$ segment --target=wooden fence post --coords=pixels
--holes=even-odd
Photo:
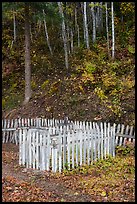
[[[58,143],[57,145],[57,140],[58,139],[54,138],[52,140],[52,171],[55,172],[57,171],[57,147]]]

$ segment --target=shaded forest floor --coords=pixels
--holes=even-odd
[[[114,158],[109,158],[104,161],[99,161],[94,164],[90,166],[82,166],[76,169],[69,171],[66,170],[60,174],[60,173],[53,174],[52,172],[42,171],[23,168],[18,165],[18,146],[11,144],[3,144],[2,147],[2,198],[3,202],[46,202],[55,202],[53,201],[61,202],[97,202],[109,202],[113,201],[118,202],[135,202],[135,161],[134,154],[130,154],[122,155],[121,153]]]

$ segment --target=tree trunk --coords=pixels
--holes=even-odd
[[[84,21],[85,31],[86,45],[87,49],[89,49],[89,36],[88,31],[87,18],[87,11],[86,13],[87,6],[87,2],[84,2]]]
[[[30,29],[29,14],[29,7],[28,3],[25,3],[25,99],[23,103],[24,105],[29,102],[29,101],[31,97],[32,92],[31,89],[31,67],[30,52]]]
[[[112,20],[112,60],[114,60],[115,56],[115,37],[114,34],[115,36],[114,31],[114,15],[113,2],[111,2],[111,6]]]
[[[98,32],[99,30],[99,10],[100,12],[99,7],[97,7],[96,16],[96,26]]]
[[[72,27],[70,31],[71,33],[71,53],[72,53],[74,48],[73,41],[73,32]]]
[[[62,36],[64,44],[65,58],[65,65],[68,72],[69,65],[68,64],[68,55],[67,44],[67,40],[66,31],[64,17],[62,6],[62,3],[60,2],[58,2],[59,11],[62,18]]]
[[[70,50],[70,31],[68,23],[66,26],[67,28],[66,27],[67,35],[67,45],[68,53],[70,54],[71,53]]]
[[[84,43],[86,43],[86,33],[85,28],[84,15],[84,8],[83,4],[85,3],[81,2],[81,6],[83,15],[83,31]]]
[[[109,37],[108,24],[108,12],[107,8],[108,10],[107,6],[107,2],[105,3],[106,9],[106,27],[107,39],[107,43],[108,55],[108,59],[110,56],[109,43]]]
[[[79,30],[79,26],[77,20],[77,8],[75,8],[75,30],[77,33],[78,47],[80,47],[80,43]]]
[[[79,29],[79,25],[77,25],[78,37],[78,47],[80,47],[80,36]]]
[[[93,38],[93,43],[95,43],[96,39],[96,25],[95,12],[95,8],[93,7],[91,7],[92,18],[93,24],[93,35],[92,40]],[[90,2],[93,3],[94,5],[94,2]]]
[[[50,45],[48,32],[45,18],[44,18],[44,24],[46,37],[47,40],[47,44],[49,48],[51,55],[53,55],[52,49]],[[43,8],[43,13],[44,17],[45,17],[45,13]]]
[[[100,7],[101,5],[100,10],[100,30],[103,31],[103,12],[102,5],[103,5],[101,1],[100,3]]]

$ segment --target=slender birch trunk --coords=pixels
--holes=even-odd
[[[28,3],[25,2],[25,99],[23,103],[24,105],[29,102],[30,99],[32,94],[31,85],[31,66],[30,51],[30,28],[29,13],[29,8]]]
[[[112,20],[112,60],[114,60],[115,56],[115,40],[114,27],[114,13],[113,2],[111,2],[111,6]]]
[[[67,33],[67,46],[68,52],[70,55],[71,50],[70,52],[70,31],[68,23],[66,26],[67,28],[66,27]]]
[[[108,53],[108,57],[110,57],[110,53],[109,44],[109,37],[108,24],[108,13],[107,2],[105,3],[106,11],[106,26],[107,40],[107,45]]]
[[[83,31],[84,43],[86,43],[86,33],[85,28],[84,15],[84,8],[83,4],[85,3],[81,2],[81,6],[83,15]]]
[[[89,35],[88,31],[87,18],[87,10],[86,12],[87,6],[87,2],[84,2],[84,21],[85,31],[86,45],[87,49],[89,49]]]
[[[103,28],[103,15],[102,6],[102,2],[100,2],[100,7],[101,5],[100,10],[100,29],[102,32]]]
[[[71,33],[71,51],[72,53],[74,48],[73,37],[73,32],[72,27],[70,31]]]
[[[78,47],[80,47],[80,38],[79,29],[79,25],[77,26],[78,36]]]
[[[47,44],[49,48],[51,55],[53,55],[53,52],[49,41],[49,37],[48,33],[47,26],[46,22],[44,9],[43,8],[44,21],[45,32],[47,41]]]
[[[96,40],[96,22],[95,9],[94,7],[91,7],[92,18],[93,26],[93,36],[92,34],[93,38],[92,36],[93,42],[94,44]],[[90,2],[93,4],[94,4],[94,2]]]
[[[64,17],[62,6],[62,3],[60,2],[58,2],[59,12],[62,18],[62,36],[64,44],[65,59],[65,64],[67,71],[69,67],[68,62],[68,55],[67,44],[67,40],[66,31]]]
[[[78,47],[80,47],[80,41],[79,30],[79,26],[77,20],[77,9],[75,7],[75,30],[77,33]]]
[[[77,20],[77,9],[75,7],[75,32],[77,29],[77,23],[78,25]]]
[[[99,29],[99,7],[97,7],[96,16],[96,27],[98,31]]]
[[[38,33],[41,32],[41,24],[42,26],[41,20],[38,20]]]

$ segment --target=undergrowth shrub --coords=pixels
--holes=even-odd
[[[131,142],[127,141],[125,145],[126,146],[117,146],[116,149],[116,154],[119,155],[125,155],[125,156],[130,154],[131,155],[135,155],[135,146],[134,142]]]

